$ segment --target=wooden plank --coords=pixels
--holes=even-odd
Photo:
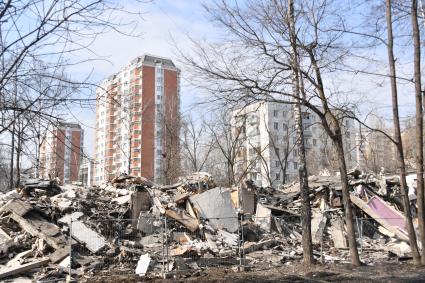
[[[351,194],[350,198],[353,204],[354,204],[362,210],[371,217],[377,222],[385,228],[392,233],[398,238],[405,241],[408,241],[408,236],[403,233],[393,226],[389,224],[386,220],[382,218],[376,213],[361,199],[356,196]]]
[[[27,271],[29,271],[35,268],[41,267],[49,262],[49,258],[42,258],[38,260],[37,260],[21,265],[0,269],[0,279],[10,276],[17,275]]]
[[[199,226],[197,219],[192,217],[185,212],[185,211],[177,209],[174,210],[170,209],[166,209],[165,211],[165,215],[176,220],[182,224],[192,232],[196,231],[198,228],[198,224]]]
[[[191,196],[191,193],[187,192],[183,193],[176,194],[175,198],[174,196],[174,202],[178,204],[182,203],[186,200]]]
[[[34,251],[32,250],[26,250],[26,251],[19,253],[12,259],[8,261],[6,265],[7,267],[11,267],[15,266],[20,265],[20,260],[26,257]]]

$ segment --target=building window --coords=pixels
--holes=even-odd
[[[276,173],[276,180],[280,180],[280,173]]]
[[[279,127],[277,126],[280,125],[276,122],[274,122],[274,130],[278,130]]]
[[[275,148],[275,151],[278,156],[279,154],[279,148]]]
[[[275,161],[275,167],[279,167],[280,166],[280,162],[279,161]]]
[[[297,137],[293,137],[293,143],[294,145],[297,141]]]
[[[293,150],[293,155],[296,156],[298,156],[298,153],[296,149]]]
[[[317,140],[315,139],[313,139],[313,146],[316,146],[317,144]]]
[[[273,116],[276,117],[278,116],[278,110],[274,110],[273,112]]]
[[[293,162],[293,165],[294,169],[298,169],[298,163],[297,162]]]

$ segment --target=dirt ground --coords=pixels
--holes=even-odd
[[[347,264],[316,265],[308,269],[300,265],[293,265],[274,268],[258,271],[249,271],[237,272],[231,269],[217,268],[211,268],[200,271],[192,271],[186,274],[177,274],[167,279],[151,279],[129,278],[115,278],[104,278],[96,280],[90,280],[90,282],[153,282],[157,283],[174,282],[230,282],[234,283],[257,282],[357,282],[355,283],[364,282],[425,282],[425,267],[416,267],[409,263],[399,263],[388,263],[365,266],[354,268]]]

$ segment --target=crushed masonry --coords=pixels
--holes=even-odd
[[[239,186],[230,188],[217,187],[210,173],[197,172],[181,178],[177,183],[164,186],[158,185],[145,178],[123,174],[113,179],[110,183],[95,187],[86,188],[76,185],[59,186],[53,181],[30,179],[16,191],[0,194],[0,279],[25,276],[40,280],[65,280],[68,275],[76,279],[104,274],[115,268],[127,273],[147,278],[162,276],[168,272],[179,272],[191,275],[208,266],[233,266],[242,264],[246,267],[278,266],[302,259],[301,199],[299,183],[290,183],[277,188],[256,187],[251,180],[243,180]],[[376,176],[353,170],[348,175],[351,192],[350,196],[356,219],[356,233],[363,251],[374,250],[374,254],[363,261],[370,262],[381,259],[388,260],[409,258],[410,252],[400,198],[399,183],[396,176]],[[311,227],[315,258],[324,261],[345,261],[348,253],[341,188],[339,176],[309,176],[312,217]],[[410,199],[414,204],[416,198],[413,194]]]

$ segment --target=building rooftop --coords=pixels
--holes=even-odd
[[[79,124],[74,122],[74,123],[71,122],[59,121],[58,127],[65,127],[76,128],[81,129],[81,125]]]

